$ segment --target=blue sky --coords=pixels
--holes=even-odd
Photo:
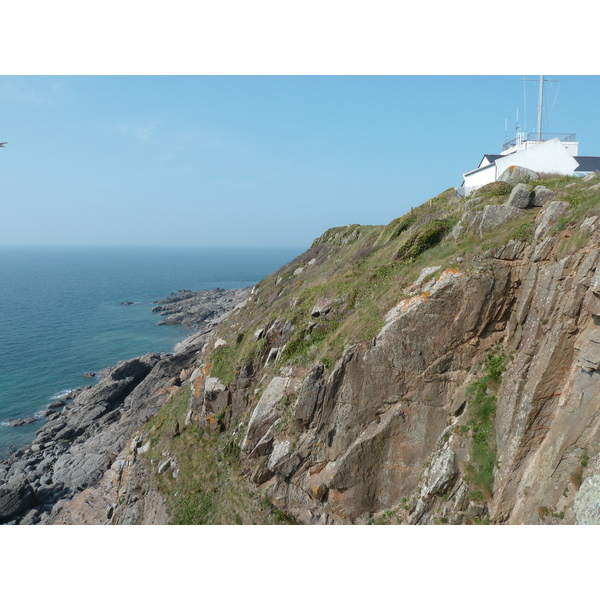
[[[501,151],[506,119],[509,137],[513,137],[517,108],[521,124],[533,131],[536,123],[537,90],[536,75],[483,76],[0,76],[0,140],[9,142],[0,152],[0,245],[307,246],[328,227],[351,224],[384,224],[447,188],[460,185],[463,172],[476,167],[482,155]],[[546,92],[545,130],[577,133],[581,155],[600,155],[600,122],[597,118],[597,100],[600,96],[600,76],[551,76]]]

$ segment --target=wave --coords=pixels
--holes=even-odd
[[[66,389],[59,392],[49,397],[50,400],[53,401],[64,399],[69,393],[73,392],[73,391],[78,388],[73,388],[69,389]]]

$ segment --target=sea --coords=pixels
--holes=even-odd
[[[299,248],[146,248],[50,247],[44,248],[0,247],[0,458],[5,458],[10,448],[18,448],[30,443],[44,420],[22,426],[9,426],[12,420],[38,416],[49,404],[81,386],[94,384],[98,380],[83,377],[87,373],[97,373],[119,361],[152,352],[172,352],[175,345],[192,332],[177,325],[156,326],[163,317],[151,311],[156,302],[179,290],[234,289],[253,285],[294,258],[305,249]]]

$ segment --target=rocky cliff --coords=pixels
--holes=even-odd
[[[127,428],[109,441],[95,435],[75,443],[86,452],[64,451],[52,466],[52,479],[77,492],[50,511],[47,523],[244,523],[295,522],[311,524],[597,523],[600,519],[600,465],[598,431],[600,424],[600,227],[600,185],[597,178],[544,177],[510,171],[503,181],[486,186],[466,200],[448,190],[384,227],[352,226],[326,231],[308,251],[264,280],[205,339],[185,345],[169,359],[149,355],[134,364],[146,373],[139,376],[120,366],[98,383],[120,399]],[[22,502],[18,519],[25,519],[41,492],[27,479],[32,473],[12,469],[12,502]],[[75,400],[66,415],[94,402],[94,387]],[[107,413],[101,406],[85,418],[102,430]],[[38,433],[37,445],[56,433],[52,421]],[[67,419],[59,431],[70,431]],[[72,432],[61,440],[79,438]]]

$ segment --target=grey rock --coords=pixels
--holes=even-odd
[[[26,477],[22,474],[16,474],[11,477],[6,484],[0,486],[0,522],[5,521],[13,517],[34,506],[36,502],[36,498],[34,490]]]
[[[554,242],[554,238],[546,238],[539,244],[533,247],[532,252],[530,258],[531,262],[536,262],[548,260],[549,257],[553,248]]]
[[[454,227],[451,233],[452,237],[456,240],[463,235],[471,231],[477,231],[481,223],[483,216],[483,211],[465,211],[461,219]]]
[[[323,399],[324,380],[323,382],[324,365],[318,363],[310,372],[303,382],[299,392],[295,415],[296,422],[300,428],[304,429],[308,428],[313,418],[316,409]]]
[[[498,181],[502,181],[514,185],[521,183],[525,183],[539,179],[539,175],[530,169],[519,166],[510,166],[498,177]]]
[[[158,306],[153,308],[151,312],[157,312],[166,317],[158,324],[181,324],[185,327],[197,329],[207,326],[213,327],[229,312],[250,296],[250,288],[227,290],[216,288],[212,290],[203,290],[194,292],[189,290],[183,290],[164,299],[158,301]]]
[[[465,210],[474,210],[480,207],[481,207],[484,202],[484,199],[480,197],[476,196],[476,197],[469,199],[465,201],[464,206]]]
[[[531,189],[530,191],[529,186],[523,183],[517,183],[511,192],[509,197],[506,203],[506,205],[515,207],[523,209],[529,206],[532,194]]]
[[[538,185],[533,189],[533,193],[531,201],[531,206],[540,207],[553,200],[556,194],[551,190],[544,186]]]
[[[600,504],[600,475],[596,475],[586,479],[577,492],[573,507],[575,512],[578,524],[587,525],[596,525],[600,524],[600,513],[597,508]]]
[[[587,218],[581,223],[581,229],[587,229],[591,231],[595,231],[597,220],[598,222],[598,217],[596,216],[592,216]]]
[[[261,397],[257,404],[249,421],[247,433],[242,444],[242,449],[247,452],[251,452],[272,423],[277,419],[278,415],[276,408],[280,401],[293,390],[293,379],[286,377],[274,377]]]
[[[534,233],[534,237],[536,240],[547,236],[551,229],[566,212],[570,206],[567,202],[561,201],[551,201],[546,206],[544,210],[540,213],[539,222]]]
[[[482,236],[504,224],[525,214],[525,210],[512,206],[505,205],[495,206],[488,205],[484,209],[479,228],[479,234]]]
[[[38,421],[40,419],[34,416],[33,417],[29,417],[18,419],[12,419],[5,421],[5,425],[12,427],[16,427],[30,424]]]
[[[38,523],[40,520],[40,513],[37,509],[32,509],[26,513],[24,517],[20,520],[20,525],[29,525]]]

